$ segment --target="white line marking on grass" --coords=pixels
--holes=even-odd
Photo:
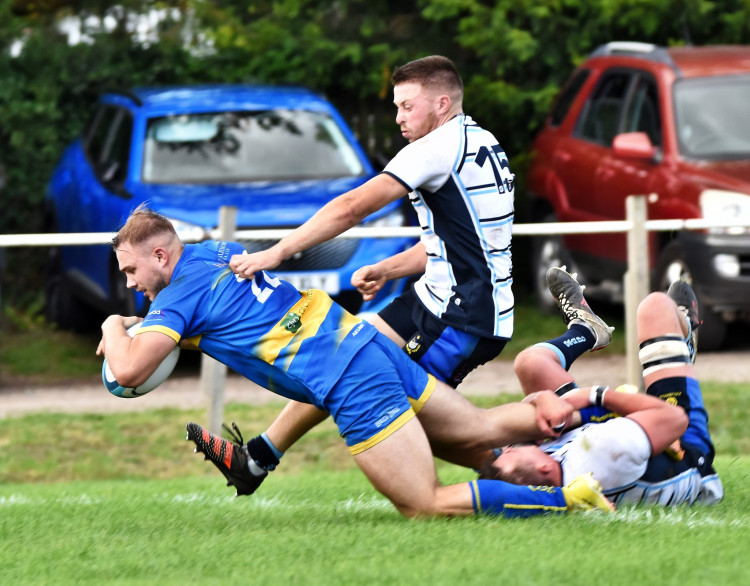
[[[707,515],[705,509],[673,508],[640,508],[636,506],[627,506],[619,509],[613,514],[605,514],[598,511],[590,511],[584,514],[588,521],[606,524],[625,523],[631,525],[680,525],[691,529],[704,527],[735,528],[744,529],[750,526],[746,519],[726,519]],[[355,512],[360,511],[377,511],[393,509],[393,505],[384,497],[361,495],[343,500],[317,501],[307,499],[295,500],[286,500],[282,497],[256,497],[243,501],[241,506],[259,510],[298,511],[323,510]],[[64,494],[55,498],[34,498],[24,494],[16,493],[0,497],[0,507],[54,505],[87,507],[104,504],[113,500],[120,502],[118,497],[91,496],[85,493],[76,495]],[[165,503],[218,507],[236,507],[238,504],[234,496],[219,496],[202,493],[182,493],[178,494],[160,493],[153,496],[153,500]]]
[[[608,524],[623,523],[634,525],[682,525],[689,528],[710,527],[745,528],[749,526],[746,519],[734,519],[730,520],[706,515],[704,509],[697,510],[679,507],[673,508],[640,508],[636,506],[619,508],[614,515],[606,514],[601,514],[597,511],[591,511],[590,519]]]

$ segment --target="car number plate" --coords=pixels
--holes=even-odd
[[[282,279],[291,282],[298,290],[315,289],[319,289],[324,291],[331,295],[337,295],[340,291],[340,286],[339,275],[333,272],[301,273],[280,272],[275,275]]]

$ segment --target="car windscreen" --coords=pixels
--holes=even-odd
[[[302,110],[267,110],[263,111],[240,111],[188,114],[152,118],[148,121],[144,148],[143,181],[149,183],[226,183],[250,181],[277,181],[358,176],[364,173],[361,161],[335,121],[325,113]]]
[[[674,92],[674,101],[676,122],[680,152],[686,157],[709,160],[726,160],[750,158],[750,117],[747,113],[750,102],[750,75],[684,79],[675,83]]]

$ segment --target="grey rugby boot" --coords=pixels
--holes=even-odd
[[[546,277],[547,285],[563,315],[564,322],[569,326],[573,323],[581,324],[590,329],[596,338],[594,346],[591,351],[599,350],[607,346],[611,341],[614,328],[607,324],[593,312],[583,296],[584,286],[579,285],[575,274],[571,275],[565,270],[565,266],[549,268]]]
[[[698,304],[696,296],[690,284],[683,280],[679,280],[674,282],[668,287],[667,295],[673,299],[681,312],[686,318],[688,334],[685,339],[689,349],[691,362],[695,363],[698,339],[697,328],[703,323],[699,319]]]

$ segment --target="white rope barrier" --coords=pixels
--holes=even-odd
[[[672,219],[646,220],[647,209],[645,196],[629,196],[626,203],[627,219],[619,221],[559,222],[524,224],[513,224],[513,234],[519,236],[607,233],[625,233],[628,237],[628,270],[624,278],[625,298],[626,340],[629,383],[637,385],[641,381],[640,368],[635,350],[635,316],[638,303],[649,292],[648,275],[648,232],[659,231],[701,230],[713,228],[735,228],[741,232],[750,227],[750,220],[698,219]],[[111,232],[97,233],[19,234],[0,234],[0,248],[109,244],[117,233]],[[293,229],[233,230],[232,221],[225,218],[225,224],[204,234],[206,238],[241,240],[278,240],[289,234]],[[419,237],[422,231],[420,227],[355,227],[342,234],[338,238],[370,238]],[[207,377],[204,386],[212,399],[212,431],[219,419],[221,400],[216,401],[217,388],[222,386],[225,373],[217,370],[214,374]],[[193,236],[182,238],[186,242],[197,242],[203,238]],[[220,218],[227,214],[227,207],[219,211]]]

